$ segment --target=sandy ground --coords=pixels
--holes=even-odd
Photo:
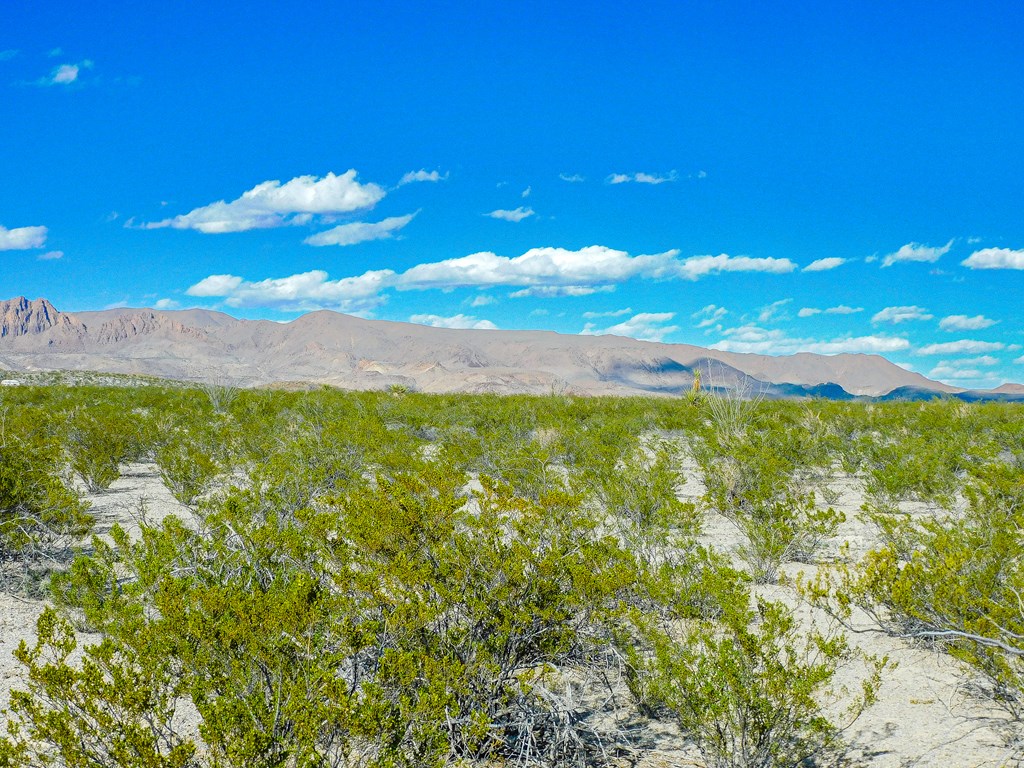
[[[873,654],[886,655],[898,665],[884,674],[878,702],[861,716],[846,733],[850,743],[848,765],[887,768],[918,766],[992,767],[1017,765],[1007,744],[1017,730],[1003,712],[970,692],[966,673],[950,658],[874,632],[851,634],[851,642]],[[136,533],[141,510],[151,522],[170,514],[188,515],[163,486],[154,464],[130,465],[109,491],[89,496],[101,536],[116,522]],[[44,603],[0,594],[0,709],[6,707],[11,687],[18,685],[22,669],[11,654],[21,641],[33,641],[35,621]],[[640,768],[683,768],[702,764],[672,724],[654,723],[645,726]],[[848,519],[825,551],[825,561],[846,541],[855,557],[873,545],[873,529],[855,519],[863,501],[858,481],[842,477],[834,483],[840,497],[835,506],[845,512]],[[732,553],[741,541],[730,521],[714,515],[707,519],[704,541]],[[764,587],[764,595],[794,604],[806,620],[827,624],[830,618],[801,604],[790,586]],[[680,491],[683,497],[695,500],[704,491],[692,464],[685,469],[687,481]],[[842,671],[840,683],[855,689],[864,669],[855,665]],[[800,572],[812,577],[815,566],[795,563],[785,566],[785,575],[795,578]]]

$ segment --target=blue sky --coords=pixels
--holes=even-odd
[[[375,318],[460,327],[541,328],[570,333],[602,333],[768,354],[874,352],[928,376],[966,387],[1024,380],[1024,9],[1012,2],[582,4],[558,2],[409,4],[405,3],[175,3],[162,7],[6,0],[0,14],[0,297],[42,296],[69,312],[121,305],[216,308],[240,317],[286,320],[311,309],[329,308]]]

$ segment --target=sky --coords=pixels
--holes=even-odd
[[[494,2],[248,2],[136,4],[6,0],[0,10],[0,298],[45,297],[64,312],[131,306],[216,309],[238,317],[286,321],[317,308],[433,326],[602,333],[758,354],[872,352],[931,378],[968,388],[1024,381],[1024,9],[1020,2],[648,2],[644,3]]]

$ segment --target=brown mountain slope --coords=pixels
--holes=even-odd
[[[328,311],[313,312],[288,323],[242,320],[208,310],[163,311],[148,309],[116,309],[97,312],[61,313],[43,299],[32,302],[19,298],[0,303],[0,361],[9,368],[29,370],[63,369],[146,374],[175,378],[228,380],[247,386],[301,380],[353,388],[376,388],[398,383],[425,391],[576,392],[595,394],[677,394],[690,388],[694,371],[700,369],[704,385],[775,395],[799,393],[800,388],[835,383],[851,394],[881,395],[901,386],[944,392],[960,391],[903,369],[876,355],[796,355],[780,357],[722,352],[689,345],[655,343],[614,336],[576,336],[543,331],[450,330],[396,322],[368,320]]]

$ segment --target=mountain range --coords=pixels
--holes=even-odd
[[[730,390],[748,396],[781,397],[816,396],[843,399],[856,397],[921,399],[942,394],[968,399],[1024,399],[1024,386],[1011,384],[986,392],[964,391],[902,368],[877,355],[856,354],[771,356],[725,352],[688,345],[650,342],[621,337],[560,334],[556,332],[449,329],[388,321],[370,320],[325,310],[308,313],[286,323],[239,319],[209,309],[167,310],[123,308],[75,313],[61,312],[45,299],[16,298],[0,302],[0,368],[10,372],[66,370],[145,375],[247,386],[323,384],[353,389],[378,389],[397,385],[424,392],[571,393],[598,395],[682,394],[691,388],[695,373],[699,371],[704,389]]]

